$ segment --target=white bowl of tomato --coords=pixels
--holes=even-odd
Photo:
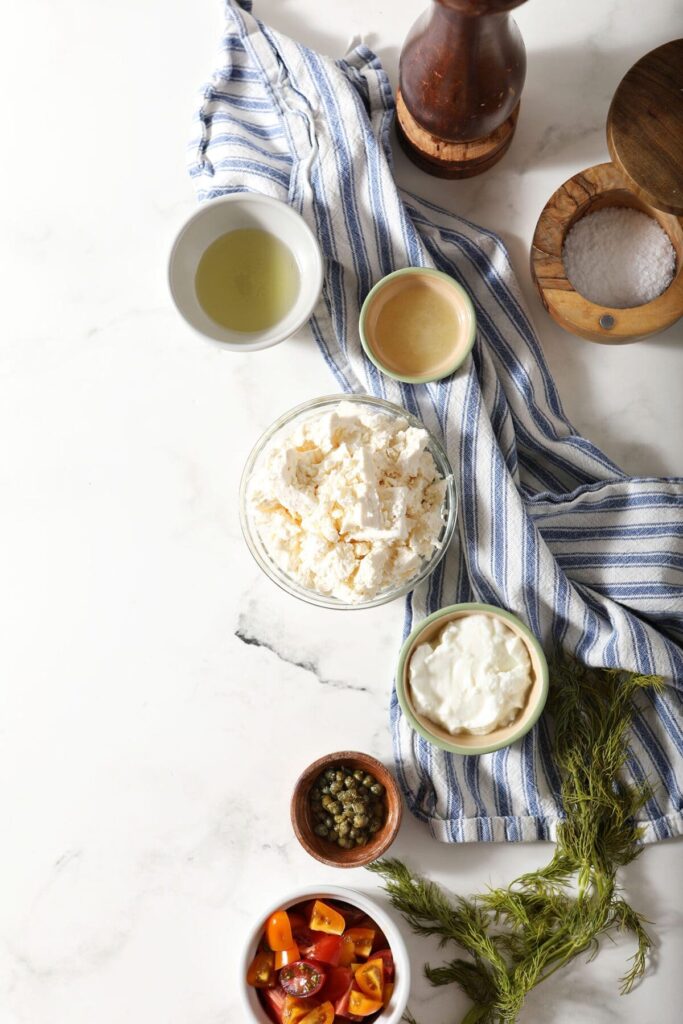
[[[308,887],[298,889],[266,910],[252,929],[241,966],[241,987],[247,1012],[252,1020],[261,1024],[347,1024],[351,1021],[384,1024],[399,1024],[407,1004],[410,987],[410,966],[405,942],[392,918],[374,901],[365,895],[345,887],[327,886],[323,889]]]

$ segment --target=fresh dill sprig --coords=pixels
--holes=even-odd
[[[565,817],[558,826],[556,853],[545,867],[517,878],[507,889],[492,889],[467,899],[448,896],[437,884],[415,875],[397,859],[387,859],[368,866],[381,875],[390,900],[416,934],[437,936],[442,948],[452,943],[467,953],[471,959],[456,958],[437,967],[425,966],[425,974],[434,986],[456,983],[474,1003],[460,1024],[515,1024],[528,992],[584,952],[590,961],[598,952],[600,937],[616,930],[631,932],[638,947],[621,982],[621,993],[628,993],[645,971],[651,943],[644,918],[630,907],[620,894],[616,872],[642,852],[636,816],[651,795],[648,786],[627,786],[620,775],[628,755],[627,733],[633,716],[635,694],[644,687],[661,688],[660,678],[586,666],[565,657],[558,657],[552,667],[548,709],[554,725],[553,755],[561,777],[561,799]],[[405,1020],[418,1024],[408,1010]]]

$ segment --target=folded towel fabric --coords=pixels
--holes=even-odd
[[[251,15],[251,2],[227,0],[222,62],[203,92],[189,168],[201,201],[244,189],[259,191],[289,203],[304,216],[320,240],[326,268],[323,296],[309,327],[341,390],[369,392],[405,406],[443,439],[456,477],[460,501],[458,535],[436,572],[408,597],[404,635],[422,618],[445,604],[473,600],[504,606],[520,616],[549,649],[559,645],[587,663],[663,675],[668,685],[662,694],[643,693],[632,731],[628,770],[631,781],[650,780],[654,793],[641,814],[646,842],[683,833],[683,799],[681,793],[683,643],[683,479],[630,478],[570,425],[520,296],[504,245],[497,236],[398,188],[392,176],[389,134],[394,110],[391,86],[376,56],[363,45],[334,62],[264,26]],[[391,717],[397,773],[411,810],[443,841],[515,841],[552,838],[562,814],[547,725],[543,720],[518,744],[488,755],[460,757],[444,754],[411,731],[392,693]],[[360,304],[372,285],[383,275],[407,265],[433,266],[455,277],[470,293],[478,316],[478,334],[473,353],[453,377],[433,384],[410,387],[384,377],[362,354],[357,327]]]

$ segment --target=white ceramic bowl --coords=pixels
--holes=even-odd
[[[239,974],[238,983],[245,1012],[245,1021],[253,1021],[259,1024],[273,1024],[260,1002],[256,990],[246,983],[247,970],[254,957],[267,920],[271,914],[280,909],[287,909],[300,902],[313,898],[340,900],[360,909],[373,919],[385,935],[395,963],[395,986],[390,1001],[377,1019],[378,1024],[399,1024],[406,1008],[410,990],[410,964],[406,946],[402,936],[392,917],[370,897],[346,887],[324,885],[319,887],[307,886],[295,890],[285,895],[276,903],[269,904],[255,921],[248,935],[243,955],[238,965]]]
[[[288,338],[304,325],[311,315],[320,295],[323,278],[323,264],[318,242],[303,218],[292,208],[270,196],[242,192],[231,194],[202,204],[180,229],[172,247],[169,260],[169,282],[172,298],[179,312],[192,327],[204,336],[222,343],[226,348],[242,352],[268,348]],[[217,323],[205,313],[198,300],[195,287],[195,276],[200,259],[210,244],[228,232],[245,228],[260,229],[274,235],[288,247],[295,259],[299,270],[300,286],[296,300],[286,316],[271,327],[261,331],[247,333],[232,330]]]

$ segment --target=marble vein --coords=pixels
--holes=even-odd
[[[316,662],[309,660],[297,660],[288,656],[279,650],[271,643],[247,631],[245,627],[240,625],[233,635],[246,645],[259,647],[275,655],[280,661],[300,669],[313,675],[321,685],[340,690],[348,690],[356,692],[369,692],[367,687],[355,685],[339,680],[328,678],[322,675]]]

